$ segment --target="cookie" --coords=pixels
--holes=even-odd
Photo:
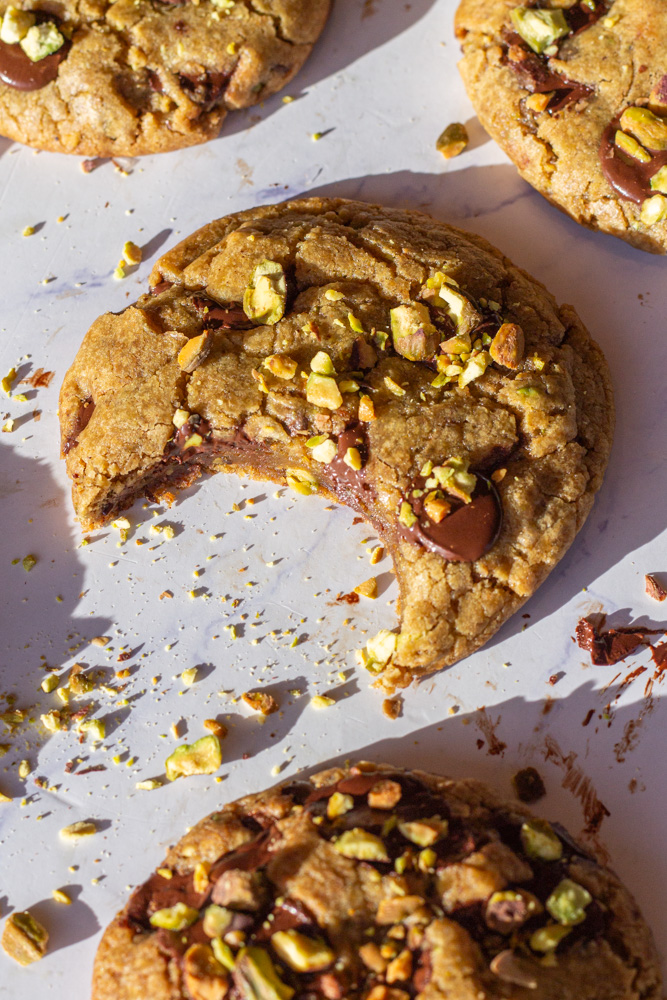
[[[56,5],[27,0],[20,10],[0,0],[0,134],[42,149],[93,156],[139,155],[181,148],[215,138],[228,110],[247,108],[277,92],[293,78],[309,54],[326,21],[331,0],[75,0],[64,0]]]
[[[667,75],[664,68],[667,45],[667,6],[663,0],[556,0],[519,6],[512,0],[461,0],[454,25],[464,53],[459,66],[468,93],[483,126],[513,160],[521,175],[551,202],[585,226],[614,235],[643,250],[659,254],[667,251]]]
[[[497,1000],[530,996],[537,1000],[659,1000],[662,996],[658,957],[650,933],[629,893],[610,870],[601,866],[559,826],[534,817],[522,806],[501,800],[492,789],[474,780],[455,781],[420,772],[363,764],[347,769],[337,769],[238,800],[200,822],[169,852],[162,866],[137,890],[103,935],[93,971],[93,1000],[258,1000],[342,1000],[345,996],[373,1000]]]
[[[140,496],[167,500],[205,471],[237,471],[347,503],[373,524],[392,555],[400,589],[401,633],[381,632],[362,654],[364,665],[390,689],[459,659],[483,644],[535,590],[571,543],[591,507],[607,461],[612,434],[613,406],[606,362],[570,306],[559,307],[543,286],[511,264],[482,238],[453,229],[422,214],[337,199],[310,198],[248,211],[210,223],[163,256],[150,274],[151,292],[118,315],[107,314],[93,323],[63,383],[59,407],[62,441],[77,514],[86,531],[102,526]]]

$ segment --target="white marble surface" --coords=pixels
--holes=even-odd
[[[0,373],[19,363],[21,375],[40,367],[56,372],[49,388],[27,389],[28,403],[2,399],[2,417],[15,418],[15,430],[0,439],[0,535],[3,599],[0,689],[32,716],[58,704],[39,689],[44,662],[64,670],[76,660],[108,671],[130,667],[124,706],[101,694],[98,714],[107,718],[107,737],[100,749],[79,746],[70,732],[47,738],[38,726],[21,725],[0,765],[0,789],[14,799],[0,806],[0,913],[30,907],[51,930],[52,949],[42,962],[24,971],[0,954],[0,995],[16,999],[85,997],[99,934],[127,896],[187,826],[223,801],[283,776],[356,754],[476,776],[509,791],[509,779],[518,767],[535,762],[546,780],[548,795],[538,810],[561,818],[577,833],[586,826],[585,804],[596,794],[611,815],[604,817],[596,842],[632,887],[664,948],[667,947],[663,691],[658,683],[649,701],[643,689],[651,673],[647,651],[616,668],[592,668],[570,638],[579,614],[602,606],[623,622],[664,618],[661,606],[644,596],[643,573],[667,570],[665,441],[666,262],[580,229],[521,182],[507,159],[479,128],[455,70],[454,0],[341,0],[310,62],[288,91],[298,99],[284,106],[280,97],[229,121],[221,137],[207,146],[129,163],[129,177],[109,165],[82,174],[78,159],[36,152],[2,140],[0,220],[3,262]],[[525,609],[481,652],[406,693],[403,718],[391,723],[354,663],[353,651],[365,629],[393,626],[396,593],[386,560],[377,567],[382,591],[379,601],[348,608],[332,605],[333,597],[372,574],[366,553],[370,529],[320,501],[218,475],[156,517],[138,504],[128,544],[118,548],[114,530],[101,531],[83,548],[58,457],[57,389],[88,325],[100,312],[120,309],[139,293],[157,253],[217,215],[309,191],[418,207],[484,235],[575,307],[609,356],[618,399],[618,429],[610,469],[592,514],[573,548]],[[203,735],[202,720],[217,714],[230,725],[219,782],[206,776],[138,792],[135,783],[162,773],[175,722],[186,741]],[[232,697],[261,682],[280,697],[282,709],[262,726]],[[433,147],[437,135],[452,120],[466,121],[473,141],[465,154],[447,165]],[[145,262],[122,283],[111,277],[126,239],[145,245]],[[58,830],[71,821],[95,818],[101,831],[90,841],[73,848],[59,841]],[[79,769],[105,764],[106,770],[86,775],[64,774],[64,763],[80,754]],[[149,532],[150,523],[169,522],[178,528],[172,542]],[[200,681],[186,690],[177,678],[183,668],[199,665]],[[315,692],[332,694],[337,704],[319,713],[309,706]],[[65,887],[75,901],[69,908],[51,901],[51,889]],[[109,656],[87,641],[100,633],[114,636]],[[33,552],[38,564],[29,574],[11,561]],[[621,690],[618,684],[637,667],[650,668]],[[28,759],[34,772],[23,782],[17,762]],[[135,652],[126,664],[115,661],[124,644]],[[21,237],[25,225],[39,226],[31,238]]]

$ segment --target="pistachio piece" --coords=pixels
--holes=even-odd
[[[397,805],[402,796],[402,790],[401,786],[398,782],[388,779],[384,779],[377,782],[370,790],[367,797],[368,805],[374,809],[391,810]]]
[[[526,97],[524,103],[531,110],[540,113],[546,110],[556,91],[547,91],[549,92],[537,93],[533,93]]]
[[[398,518],[401,524],[402,524],[409,529],[417,522],[417,518],[412,507],[408,501],[402,501],[400,505]]]
[[[215,957],[213,951],[208,944],[192,944],[185,953],[182,965],[186,988],[192,1000],[223,1000],[228,991],[229,983],[227,972]]]
[[[287,485],[302,495],[309,495],[317,492],[318,486],[317,480],[309,473],[303,470],[292,468],[287,468],[285,475]]]
[[[27,911],[12,913],[6,920],[1,940],[2,947],[7,954],[22,966],[26,966],[41,959],[46,953],[49,935],[45,928]]]
[[[468,297],[459,290],[457,282],[451,277],[439,271],[426,281],[426,289],[422,291],[422,295],[431,299],[435,306],[445,311],[455,325],[457,335],[466,337],[479,321],[481,317]]]
[[[429,847],[447,835],[449,826],[448,821],[437,816],[427,819],[398,823],[398,828],[401,834],[413,843],[421,847]]]
[[[174,752],[168,757],[165,763],[166,778],[171,781],[183,776],[203,774],[211,774],[218,770],[222,762],[222,755],[220,742],[217,736],[211,734],[200,739],[190,745],[185,744],[176,748]]]
[[[535,53],[541,54],[559,39],[569,34],[569,29],[562,10],[534,9],[519,5],[510,12],[512,22],[517,32]]]
[[[366,643],[366,651],[369,659],[372,663],[383,666],[389,662],[396,651],[397,645],[397,637],[395,633],[385,629],[381,629],[376,635],[368,639]],[[366,666],[370,666],[367,662]]]
[[[329,354],[324,351],[318,351],[311,360],[310,365],[311,370],[316,373],[322,375],[334,375],[336,374],[334,365]]]
[[[667,194],[667,165],[660,168],[650,179],[650,186],[652,190]]]
[[[208,356],[210,352],[213,338],[210,330],[206,330],[198,336],[190,338],[183,346],[179,352],[177,358],[177,362],[181,370],[187,373],[192,373]]]
[[[335,952],[320,938],[311,938],[293,929],[285,931],[278,931],[271,936],[271,944],[278,957],[288,965],[293,971],[304,973],[320,971],[331,965],[335,958]]]
[[[436,141],[436,150],[442,154],[445,159],[449,159],[460,155],[465,149],[469,142],[469,137],[466,129],[464,125],[460,123],[451,123],[445,128]]]
[[[199,910],[189,906],[182,902],[178,902],[174,906],[158,910],[150,916],[149,921],[153,927],[176,931],[181,931],[191,926],[199,918]]]
[[[570,927],[557,924],[550,924],[533,932],[529,940],[530,947],[535,951],[546,953],[555,951],[560,943],[571,931]]]
[[[362,394],[359,401],[358,414],[359,420],[365,422],[369,422],[376,419],[374,404],[370,396]]]
[[[327,814],[328,818],[333,819],[346,813],[354,808],[354,798],[350,795],[341,793],[336,790],[327,801]]]
[[[243,310],[248,318],[261,324],[274,325],[284,316],[286,300],[286,281],[283,267],[278,263],[268,260],[264,260],[257,265],[251,277],[250,282],[244,293],[243,302]]]
[[[521,842],[524,850],[528,857],[535,858],[546,861],[555,861],[561,858],[563,851],[562,843],[547,821],[537,818],[531,818],[523,823],[520,833]]]
[[[293,378],[297,370],[298,366],[297,362],[288,356],[274,355],[269,355],[264,359],[263,366],[267,368],[272,374],[281,379],[285,380],[289,380]]]
[[[655,115],[650,109],[643,107],[631,107],[625,109],[620,120],[621,128],[635,136],[642,145],[653,151],[667,151],[667,121]]]
[[[657,194],[643,201],[640,213],[640,219],[643,224],[650,226],[667,219],[667,198],[660,194]]]
[[[306,384],[306,397],[307,401],[317,406],[332,410],[336,410],[343,404],[343,399],[338,386],[334,378],[328,376],[324,376],[313,372],[308,378]]]
[[[333,844],[335,850],[345,857],[358,860],[385,862],[390,861],[384,844],[380,837],[370,833],[361,828],[354,828],[344,832]]]
[[[459,374],[458,383],[461,388],[483,375],[492,360],[491,355],[486,351],[481,351],[469,359],[466,364],[462,372]]]
[[[355,338],[350,357],[350,367],[355,371],[360,370],[364,371],[373,368],[377,361],[377,352],[374,346],[365,340],[363,336]]]
[[[642,163],[649,163],[651,160],[651,156],[640,144],[636,139],[622,131],[616,130],[614,138],[614,145],[622,152]]]
[[[31,11],[22,10],[10,5],[6,10],[2,18],[0,29],[0,40],[8,44],[14,44],[20,42],[26,35],[29,29],[35,24],[36,20],[35,14]]]
[[[72,842],[78,842],[83,839],[97,833],[97,827],[94,821],[77,821],[65,827],[60,830],[60,836],[65,840]]]
[[[432,470],[432,476],[425,484],[430,488],[438,485],[447,492],[459,498],[465,503],[471,502],[473,492],[477,482],[477,477],[468,471],[469,461],[460,457],[452,457],[440,466],[435,466]]]
[[[24,52],[32,62],[37,62],[56,52],[63,46],[65,39],[53,21],[38,23],[29,28],[26,34],[19,43]]]
[[[206,909],[204,913],[203,926],[204,933],[210,938],[218,938],[222,936],[228,928],[231,923],[233,914],[230,910],[222,906],[215,904],[211,904]]]
[[[406,391],[403,387],[398,384],[394,379],[389,376],[384,376],[384,382],[388,390],[394,395],[398,397],[401,397],[405,395]]]
[[[250,691],[242,694],[242,701],[253,710],[264,716],[267,716],[278,711],[280,706],[274,697],[267,693],[259,691]]]
[[[504,367],[511,369],[516,369],[523,358],[525,347],[525,340],[522,328],[518,324],[508,323],[503,323],[494,337],[489,348],[489,353],[494,361]]]
[[[472,348],[470,333],[458,334],[445,341],[441,342],[440,346],[445,355],[458,355],[471,352]],[[449,363],[445,358],[439,357],[437,361],[439,371],[444,363],[445,366]]]
[[[329,464],[337,457],[337,444],[331,439],[324,436],[324,440],[319,441],[316,445],[312,447],[311,455],[314,460],[322,464]]]
[[[211,942],[211,947],[216,958],[219,963],[231,973],[234,969],[236,960],[234,954],[229,946],[218,937],[214,937]]]
[[[373,600],[377,598],[378,591],[377,590],[377,580],[374,576],[365,581],[353,588],[354,593],[369,599]]]
[[[399,354],[411,361],[421,361],[426,360],[434,355],[437,345],[437,332],[431,321],[428,307],[421,303],[409,303],[390,310],[391,328],[394,347]]]
[[[343,462],[354,471],[360,471],[363,465],[359,450],[355,447],[348,447],[343,457]]]
[[[486,924],[490,929],[502,934],[510,934],[524,924],[527,920],[543,911],[543,906],[535,896],[524,890],[505,890],[492,893],[486,904],[485,917]]]
[[[584,887],[567,877],[558,884],[546,901],[546,908],[552,917],[560,924],[567,926],[572,926],[583,922],[586,917],[585,909],[592,901],[592,896]]]
[[[513,951],[508,949],[501,952],[494,957],[490,964],[490,971],[504,981],[528,989],[537,989],[538,984],[533,967],[530,961],[518,955]]]
[[[264,949],[257,947],[248,947],[241,950],[236,959],[233,975],[235,985],[244,1000],[290,1000],[294,994],[294,989],[280,979],[269,955]]]

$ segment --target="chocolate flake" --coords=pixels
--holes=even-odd
[[[589,652],[593,665],[613,665],[624,660],[628,656],[638,647],[647,644],[647,636],[657,630],[628,626],[603,630],[607,615],[592,615],[579,620],[575,629],[576,641],[580,648]]]

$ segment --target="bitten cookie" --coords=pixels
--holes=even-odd
[[[663,0],[554,0],[517,6],[514,0],[462,0],[454,24],[464,52],[459,66],[467,91],[485,128],[513,160],[522,176],[539,192],[581,224],[619,237],[641,249],[660,254],[667,250],[667,79],[665,60],[667,45],[667,6]]]
[[[508,1000],[661,1000],[659,959],[650,934],[632,898],[610,870],[599,865],[558,825],[534,818],[524,807],[503,801],[488,787],[474,780],[455,781],[420,772],[363,764],[348,769],[337,769],[241,799],[197,824],[168,854],[163,865],[138,889],[104,934],[94,967],[92,1000],[301,1000],[356,998],[367,1000]]]
[[[215,138],[228,111],[248,107],[277,92],[292,79],[309,54],[326,21],[331,0],[75,0],[56,3],[27,0],[18,8],[0,0],[0,134],[39,148],[89,156],[139,155],[176,149]]]
[[[59,406],[62,439],[76,512],[86,530],[103,525],[138,497],[167,498],[205,471],[235,470],[285,483],[303,495],[318,492],[351,505],[376,527],[393,558],[400,589],[400,634],[384,632],[369,642],[363,662],[389,689],[461,658],[483,644],[536,589],[569,546],[590,509],[608,459],[613,424],[613,406],[606,362],[570,306],[559,307],[543,286],[518,269],[480,237],[464,233],[421,214],[336,199],[311,198],[244,212],[207,225],[158,260],[151,275],[152,292],[118,315],[108,314],[94,322],[64,380]]]

